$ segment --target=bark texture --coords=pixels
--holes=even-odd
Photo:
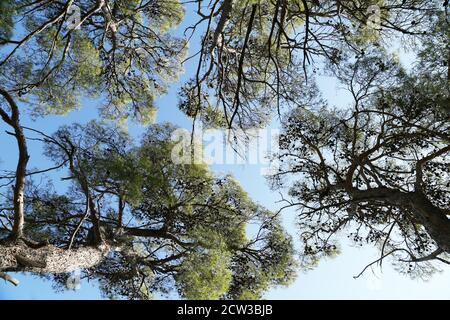
[[[109,252],[110,248],[105,245],[98,247],[84,247],[72,250],[65,250],[50,245],[37,249],[31,248],[23,244],[17,244],[13,245],[6,245],[0,246],[0,271],[14,271],[18,272],[23,271],[42,273],[65,273],[91,268],[100,264]]]
[[[4,122],[13,128],[14,132],[10,133],[16,137],[19,154],[16,171],[16,177],[15,179],[13,204],[14,208],[14,221],[12,233],[15,238],[20,238],[23,236],[24,216],[24,192],[25,186],[26,170],[29,158],[26,139],[21,125],[20,124],[20,114],[18,106],[10,94],[4,89],[0,88],[0,95],[8,102],[11,112],[10,116],[4,109],[0,108],[0,115]]]

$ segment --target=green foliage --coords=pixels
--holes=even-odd
[[[227,249],[226,243],[220,234],[213,230],[209,230],[201,227],[193,230],[192,235],[202,246],[198,251],[190,252],[186,258],[177,277],[177,285],[182,295],[187,299],[202,300],[216,300],[222,297],[228,291],[232,278],[232,273],[229,267],[231,254]]]

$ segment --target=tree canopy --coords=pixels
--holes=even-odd
[[[345,232],[349,238],[361,246],[367,243],[375,244],[380,251],[379,263],[388,256],[393,256],[396,265],[400,271],[416,276],[427,276],[438,267],[430,262],[436,260],[448,264],[450,224],[448,217],[450,213],[449,164],[449,117],[450,95],[448,57],[449,26],[441,15],[432,31],[434,37],[424,42],[417,65],[410,71],[403,69],[393,56],[374,49],[363,56],[335,68],[335,74],[350,93],[353,100],[351,106],[336,108],[330,106],[317,94],[302,101],[304,108],[317,111],[306,111],[302,108],[292,110],[283,127],[280,158],[282,165],[278,173],[273,176],[274,188],[288,187],[292,201],[287,200],[286,206],[300,207],[299,224],[302,235],[305,264],[314,264],[320,256],[334,254],[339,250],[336,235]]]
[[[191,1],[187,4],[177,0],[9,0],[0,2],[0,118],[7,129],[4,135],[17,143],[17,162],[14,170],[1,170],[0,179],[0,277],[17,285],[10,272],[31,271],[64,286],[71,272],[81,269],[83,278],[98,279],[105,296],[139,299],[176,292],[182,297],[194,299],[237,299],[260,298],[270,286],[288,284],[294,277],[296,266],[292,239],[283,229],[278,215],[253,202],[232,176],[215,176],[205,164],[176,164],[171,157],[176,143],[170,136],[176,128],[169,124],[152,124],[156,111],[155,100],[180,78],[186,61],[195,59],[195,71],[178,87],[179,109],[195,122],[199,121],[207,127],[242,130],[267,127],[276,118],[281,124],[279,171],[269,178],[273,188],[282,192],[284,207],[298,208],[302,267],[314,266],[320,257],[339,253],[339,237],[346,235],[360,245],[375,244],[380,251],[379,265],[389,256],[401,272],[426,277],[450,254],[449,124],[450,100],[450,21],[448,0],[303,0]],[[22,119],[66,114],[83,106],[86,100],[99,108],[99,120],[66,126],[52,133],[24,126]],[[332,76],[347,89],[352,104],[335,106],[321,96],[318,84],[321,75]],[[55,163],[52,168],[31,170],[28,141],[42,142],[46,157]],[[416,52],[414,67],[407,69],[392,51],[394,40],[397,48]],[[147,129],[140,142],[130,136],[123,124],[133,120]],[[184,33],[174,32],[185,20],[185,12],[190,9]],[[192,40],[199,38],[198,52],[188,52]]]
[[[179,24],[184,14],[182,5],[177,1],[29,1],[18,1],[6,1],[5,8],[0,11],[0,18],[7,26],[5,34],[0,40],[4,53],[0,60],[0,76],[5,89],[18,95],[33,107],[34,113],[39,115],[54,114],[63,114],[80,106],[81,97],[103,98],[99,106],[103,117],[116,120],[124,120],[130,116],[143,123],[147,123],[152,120],[155,110],[153,102],[156,97],[165,92],[168,82],[175,79],[180,71],[180,61],[183,56],[185,42],[168,34],[169,29]],[[12,39],[10,23],[14,22],[17,38]],[[80,15],[77,20],[76,11]]]

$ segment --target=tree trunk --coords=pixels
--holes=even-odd
[[[12,234],[14,238],[20,238],[23,236],[24,216],[24,194],[26,173],[26,169],[29,158],[26,139],[20,124],[20,115],[19,108],[10,94],[4,89],[0,88],[0,93],[9,104],[11,111],[11,117],[4,110],[0,108],[0,115],[5,122],[14,129],[14,135],[17,141],[19,152],[19,157],[16,170],[16,175],[14,189],[13,205],[14,209],[14,220]]]
[[[223,39],[219,39],[230,17],[231,12],[233,7],[233,0],[224,0],[220,9],[221,10],[221,14],[215,31],[213,37],[213,44],[212,49],[213,51],[215,46],[220,46],[220,42],[224,40]]]
[[[84,247],[72,250],[64,250],[50,245],[37,249],[31,248],[21,243],[9,246],[5,245],[0,246],[0,271],[28,272],[45,273],[66,273],[91,268],[99,265],[110,251],[110,247],[105,245],[98,247]]]

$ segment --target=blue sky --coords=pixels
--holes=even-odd
[[[367,272],[360,279],[353,279],[367,264],[378,258],[378,252],[372,247],[355,248],[345,241],[342,246],[342,254],[336,258],[323,260],[316,269],[306,272],[299,271],[298,278],[291,286],[271,289],[264,297],[268,299],[450,299],[448,287],[450,283],[450,275],[448,271],[436,274],[427,282],[411,279],[398,273],[390,266],[389,261],[385,262],[381,271],[377,266]],[[22,282],[18,288],[0,281],[0,299],[101,299],[99,291],[95,282],[91,283],[83,282],[80,290],[57,293],[53,291],[51,282],[25,274],[15,275]],[[210,168],[220,174],[231,173],[236,177],[254,200],[274,211],[279,209],[279,195],[270,191],[265,179],[260,173],[260,165],[215,165]],[[65,116],[54,116],[33,120],[24,113],[23,124],[49,133],[53,132],[61,125],[76,122],[85,123],[98,117],[95,102],[83,100],[82,108]],[[158,109],[157,122],[170,122],[186,128],[191,128],[191,122],[177,108],[177,92],[179,85],[193,73],[196,58],[185,64],[185,73],[177,84],[172,85],[167,95],[157,100]],[[13,168],[17,154],[13,138],[4,134],[5,126],[0,123],[0,169]],[[342,91],[337,88],[337,84],[331,78],[321,78],[319,84],[324,96],[338,106],[344,106],[348,101]],[[45,168],[52,164],[41,155],[41,145],[30,141],[30,167]],[[296,212],[291,208],[283,213],[283,223],[290,234],[296,239],[297,231],[295,227]],[[130,131],[137,137],[146,129],[130,123]],[[192,21],[192,14],[188,13],[185,24],[175,31],[180,33],[189,21]],[[194,36],[191,46],[191,54],[197,48],[198,38]],[[403,53],[400,57],[407,63],[411,63],[411,55]]]

